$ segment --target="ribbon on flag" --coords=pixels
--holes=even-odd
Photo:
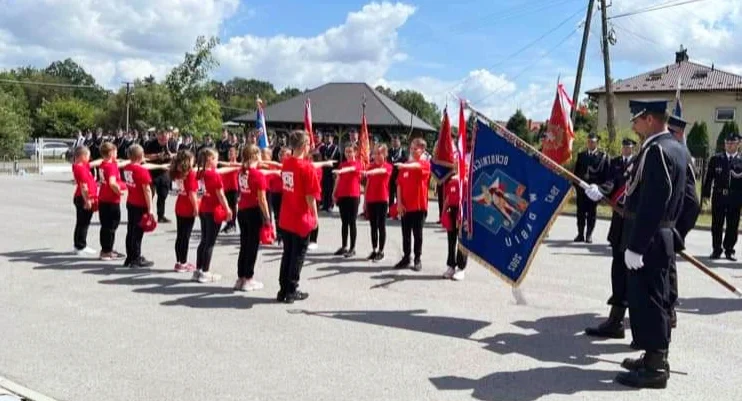
[[[369,165],[370,161],[370,148],[369,135],[365,111],[366,107],[366,98],[364,93],[362,104],[362,115],[361,128],[359,138],[359,159],[361,162],[364,169]]]

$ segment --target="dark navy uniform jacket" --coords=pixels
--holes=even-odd
[[[624,203],[624,196],[621,195],[625,190],[625,185],[627,178],[627,171],[629,167],[634,161],[636,157],[632,155],[625,159],[622,155],[611,159],[607,175],[606,180],[601,186],[601,191],[607,197],[616,201],[617,205],[623,207]],[[623,219],[619,213],[614,211],[611,219],[611,223],[608,234],[608,241],[613,246],[620,246],[622,233]]]
[[[602,184],[605,180],[610,162],[608,156],[602,151],[596,149],[592,154],[586,150],[579,153],[577,157],[574,174],[584,181],[590,184]]]
[[[729,159],[724,151],[716,154],[710,158],[702,190],[702,198],[711,198],[713,203],[730,200],[736,201],[742,204],[742,157],[738,154],[736,157]]]
[[[683,241],[675,228],[676,222],[680,216],[686,191],[686,177],[689,161],[687,149],[668,132],[654,136],[644,143],[631,170],[627,184],[622,248],[644,255],[651,253],[650,261],[666,260],[669,267],[674,261],[674,252],[684,249]]]
[[[687,148],[685,148],[688,164],[686,168],[686,185],[681,213],[677,221],[676,228],[681,237],[684,239],[689,231],[694,228],[701,209],[700,203],[696,187],[696,172],[692,157]]]

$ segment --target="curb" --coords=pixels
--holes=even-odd
[[[11,381],[4,377],[0,376],[0,397],[7,395],[18,397],[18,401],[57,401],[57,400],[27,388],[21,385]]]

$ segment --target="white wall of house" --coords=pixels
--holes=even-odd
[[[681,100],[683,108],[683,117],[689,124],[686,132],[689,132],[690,128],[694,122],[705,121],[708,127],[709,141],[712,150],[725,121],[717,120],[717,112],[724,111],[728,112],[733,109],[734,119],[742,128],[742,94],[734,92],[681,92]],[[651,93],[619,93],[615,95],[615,114],[618,131],[631,129],[629,104],[629,100],[656,99],[665,99],[669,101],[668,110],[671,112],[675,104],[675,92],[653,92]],[[598,130],[607,130],[607,115],[604,95],[598,95]]]

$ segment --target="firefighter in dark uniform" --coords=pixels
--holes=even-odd
[[[147,160],[153,163],[160,164],[170,163],[177,150],[170,140],[170,130],[160,130],[155,137],[144,144],[143,149]],[[156,207],[157,211],[158,223],[170,223],[169,219],[165,217],[165,211],[166,199],[171,189],[171,182],[166,170],[151,170],[153,197],[157,197]]]
[[[322,185],[322,195],[321,210],[328,212],[332,210],[334,204],[332,196],[334,185],[334,176],[332,172],[335,167],[328,166],[322,168],[321,187]],[[328,161],[332,160],[337,162],[336,165],[340,163],[340,151],[335,143],[332,133],[324,133],[324,142],[319,146],[318,151],[320,157],[320,161]]]
[[[737,134],[731,133],[725,139],[725,151],[714,155],[710,158],[703,185],[701,198],[705,202],[710,196],[712,208],[712,243],[713,249],[710,259],[719,259],[722,252],[722,245],[726,258],[732,261],[736,261],[735,252],[735,247],[738,237],[738,229],[742,204],[742,159],[738,153],[739,143],[739,138]],[[722,244],[722,234],[726,221],[726,227]]]
[[[576,161],[574,174],[588,184],[595,184],[600,185],[604,183],[610,161],[607,155],[602,151],[598,149],[598,138],[596,134],[590,133],[587,139],[587,149],[579,153]],[[578,234],[573,241],[578,242],[583,242],[592,243],[592,233],[595,226],[596,220],[597,203],[589,199],[582,188],[575,186],[577,197],[576,201],[577,205],[577,220]],[[584,231],[587,224],[587,232]]]
[[[389,162],[393,167],[392,173],[389,182],[389,204],[390,206],[396,203],[396,190],[397,186],[396,184],[398,173],[397,163],[403,163],[407,162],[408,158],[407,152],[405,150],[401,145],[401,141],[399,135],[393,136],[391,146],[388,151],[389,157]]]
[[[696,171],[694,161],[686,145],[684,145],[686,156],[689,162],[686,168],[686,184],[682,209],[681,214],[676,223],[676,229],[684,242],[689,231],[694,228],[701,210],[701,207],[696,187]],[[675,264],[669,273],[670,285],[670,319],[672,328],[675,328],[677,324],[677,317],[675,309],[678,303],[678,289],[677,270]],[[680,143],[685,144],[685,130],[687,123],[679,117],[671,116],[668,121],[668,129]]]
[[[611,281],[612,293],[607,303],[612,306],[608,319],[596,327],[586,328],[585,333],[591,336],[620,339],[625,337],[624,319],[628,305],[626,297],[627,270],[624,261],[624,253],[621,247],[621,242],[623,222],[623,218],[620,213],[614,210],[612,216],[608,236],[608,240],[612,250]],[[636,142],[631,139],[627,138],[622,141],[621,155],[611,159],[605,183],[599,187],[594,184],[584,192],[593,201],[598,202],[604,195],[615,201],[619,206],[623,207],[625,190],[626,174],[629,167],[635,160],[633,153]]]
[[[631,100],[630,105],[632,115],[632,128],[644,141],[628,176],[624,214],[622,245],[627,272],[627,295],[632,333],[636,347],[646,352],[640,359],[625,359],[620,365],[629,371],[617,374],[616,381],[624,385],[641,388],[665,388],[669,377],[669,364],[667,360],[671,331],[669,311],[669,272],[675,263],[675,253],[685,247],[675,227],[676,223],[681,214],[686,184],[687,150],[667,130],[667,100]]]

